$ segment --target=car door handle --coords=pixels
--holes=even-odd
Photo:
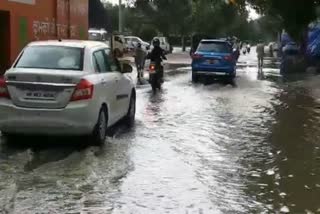
[[[117,78],[114,80],[117,82],[119,82],[119,79]]]

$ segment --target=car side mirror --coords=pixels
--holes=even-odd
[[[123,63],[122,66],[122,73],[132,73],[133,69],[132,66],[127,63]]]

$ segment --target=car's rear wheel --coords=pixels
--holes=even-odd
[[[8,141],[15,141],[19,136],[19,135],[11,133],[5,132],[1,132],[1,135]]]
[[[128,110],[126,117],[125,115],[125,120],[128,125],[131,126],[134,124],[136,111],[136,96],[134,92],[133,92],[131,96]]]
[[[233,74],[229,77],[227,79],[227,83],[230,84],[234,84],[234,81],[236,77],[236,74],[235,73]]]
[[[99,113],[99,115],[98,120],[91,137],[93,144],[97,145],[101,145],[104,144],[106,137],[107,132],[108,116],[107,109],[104,107],[102,107]]]
[[[199,76],[193,72],[192,75],[192,82],[196,83],[197,82],[199,81]]]

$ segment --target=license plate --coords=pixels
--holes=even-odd
[[[38,91],[27,91],[25,94],[25,99],[31,99],[48,100],[55,100],[56,96],[56,93],[54,92]]]
[[[217,60],[215,60],[211,59],[212,60],[207,60],[207,64],[215,64],[219,61]]]

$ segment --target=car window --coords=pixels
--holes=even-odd
[[[64,70],[79,70],[77,71],[83,70],[83,48],[77,48],[61,46],[30,46],[25,49],[15,65],[16,68],[39,68],[43,69]]]
[[[108,60],[103,50],[99,50],[101,51],[96,51],[93,55],[94,67],[95,65],[95,71],[99,72],[100,73],[104,73],[110,71],[111,71],[110,66],[108,62]]]
[[[115,41],[120,42],[118,43],[123,43],[122,39],[118,36],[115,36]]]
[[[118,60],[115,58],[114,58],[113,54],[112,54],[110,49],[105,49],[104,52],[108,62],[109,62],[110,66],[110,71],[115,72],[119,72],[120,70],[120,66]]]
[[[222,42],[201,42],[198,47],[197,51],[203,52],[207,52],[224,53],[230,53],[232,51],[230,46],[226,43]]]
[[[97,41],[101,41],[103,38],[102,34],[94,32],[89,32],[89,36],[88,34],[89,38],[89,40]]]

